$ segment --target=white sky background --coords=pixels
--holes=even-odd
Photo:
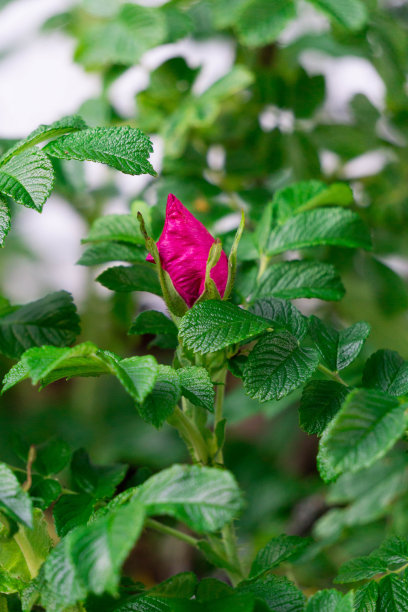
[[[15,0],[0,11],[0,138],[24,137],[41,123],[50,123],[64,115],[74,113],[84,101],[99,94],[100,88],[98,75],[86,72],[72,60],[75,42],[61,33],[43,33],[38,30],[46,19],[67,9],[74,0]],[[25,302],[41,297],[49,290],[65,289],[72,292],[77,302],[81,300],[84,291],[86,270],[74,265],[81,252],[80,241],[86,233],[85,224],[73,208],[61,199],[54,196],[46,203],[42,215],[27,209],[21,209],[14,222],[14,227],[38,256],[37,263],[15,257],[12,269],[6,275],[5,290],[7,297],[16,302]],[[142,59],[140,66],[129,69],[117,81],[111,91],[112,102],[125,115],[132,116],[134,109],[134,95],[147,85],[149,72],[171,56],[184,55],[192,66],[203,66],[195,90],[202,91],[228,71],[234,60],[234,47],[225,39],[220,38],[211,43],[186,40],[150,51]],[[327,89],[326,111],[342,117],[347,111],[347,102],[357,93],[364,93],[378,108],[383,105],[384,87],[379,76],[368,62],[359,58],[331,58],[315,52],[308,52],[303,59],[304,67],[312,74],[325,74]],[[289,26],[282,36],[282,41],[287,42],[308,30],[318,32],[327,28],[327,20],[305,4],[305,14]],[[110,205],[109,212],[125,212],[125,197],[137,191],[143,184],[144,177],[132,177],[118,173],[117,180],[124,196]],[[368,164],[381,163],[381,159],[353,160],[349,177],[358,176]],[[88,163],[87,170],[89,181],[94,185],[103,179],[106,169]],[[160,169],[161,145],[156,139],[156,152],[152,161],[156,169]],[[144,5],[157,5],[160,0],[143,0]]]

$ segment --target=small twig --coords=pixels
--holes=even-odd
[[[22,488],[24,491],[28,491],[31,487],[32,483],[32,465],[36,458],[36,449],[34,445],[31,445],[29,449],[28,457],[27,462],[27,477],[25,482],[23,483]]]

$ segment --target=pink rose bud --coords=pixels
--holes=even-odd
[[[157,243],[162,267],[169,275],[176,290],[190,309],[203,292],[205,287],[206,265],[210,249],[215,240],[202,223],[197,220],[182,204],[174,195],[169,194],[167,202],[165,223],[163,231]],[[218,262],[212,269],[210,274],[221,296],[224,296],[228,278],[228,259],[223,250]],[[149,254],[146,259],[154,263],[153,257]]]

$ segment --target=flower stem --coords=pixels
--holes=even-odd
[[[193,450],[195,460],[205,465],[208,463],[208,450],[204,439],[197,427],[183,412],[179,407],[176,407],[172,416],[168,420],[170,424],[177,428],[185,441],[190,445]]]
[[[18,532],[14,535],[14,539],[20,549],[22,553],[26,563],[31,576],[31,578],[35,578],[43,562],[43,559],[40,559],[33,549],[29,540],[28,539],[23,526],[20,526]]]
[[[164,534],[169,535],[187,543],[196,548],[198,540],[195,538],[178,530],[163,524],[153,519],[148,518],[145,522],[145,526],[152,529]]]

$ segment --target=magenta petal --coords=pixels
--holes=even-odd
[[[165,225],[157,244],[163,269],[168,272],[175,288],[190,308],[203,292],[205,284],[205,273],[208,256],[211,247],[215,240],[207,230],[182,204],[174,195],[169,194],[167,202]],[[214,281],[221,296],[224,296],[228,275],[228,260],[223,250],[219,261],[211,271],[211,277]],[[153,258],[148,254],[147,261],[153,262]]]

